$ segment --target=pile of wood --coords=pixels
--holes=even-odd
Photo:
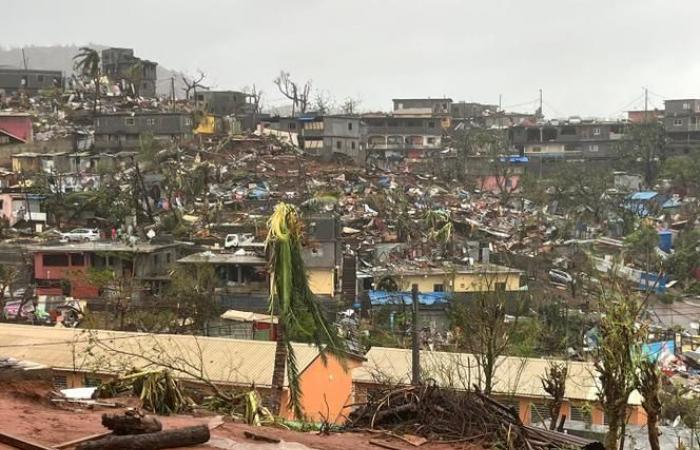
[[[383,430],[395,435],[417,435],[432,441],[476,443],[486,446],[500,446],[510,449],[525,449],[532,450],[581,448],[590,449],[599,448],[597,442],[546,430],[525,426],[521,421],[516,411],[476,391],[460,391],[432,386],[412,386],[385,390],[372,394],[366,403],[353,411],[350,416],[350,428],[357,429]]]

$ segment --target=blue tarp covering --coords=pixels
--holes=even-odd
[[[372,290],[368,292],[370,301],[373,306],[390,305],[412,305],[412,297],[411,292],[393,292]],[[418,296],[419,304],[424,305],[447,304],[449,301],[450,293],[446,292],[431,292],[429,293],[419,293]]]
[[[666,287],[667,279],[665,275],[660,276],[656,273],[642,272],[640,276],[639,289],[645,291],[652,289],[654,289],[656,293],[663,293],[666,291]]]
[[[522,156],[504,156],[506,157],[501,157],[499,158],[501,162],[518,163],[528,163],[529,160],[528,157]]]
[[[657,361],[659,357],[666,353],[673,355],[675,352],[675,343],[672,339],[667,341],[654,342],[646,344],[642,344],[642,352],[645,357],[651,361]]]
[[[653,191],[643,191],[639,192],[636,192],[630,195],[629,198],[631,200],[650,200],[657,196],[658,194],[657,192]]]

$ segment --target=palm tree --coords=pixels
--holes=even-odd
[[[93,114],[95,114],[97,110],[97,104],[100,93],[100,71],[101,65],[100,56],[97,50],[87,47],[81,47],[78,54],[73,57],[74,62],[74,68],[80,75],[93,81],[95,85],[95,96],[93,106]]]
[[[325,362],[328,352],[340,358],[340,362],[344,361],[345,344],[326,320],[320,307],[309,287],[307,275],[302,255],[303,226],[296,208],[280,201],[276,206],[268,221],[268,233],[266,244],[269,256],[270,290],[270,312],[278,315],[279,319],[273,372],[271,405],[273,414],[279,415],[285,376],[285,365],[290,394],[289,406],[293,408],[295,417],[301,418],[303,414],[301,403],[302,394],[299,383],[299,373],[290,334],[299,332],[309,336],[314,344],[321,350],[321,356]],[[301,323],[311,323],[307,328]]]

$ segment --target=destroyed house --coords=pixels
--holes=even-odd
[[[134,56],[134,49],[126,48],[109,48],[102,50],[101,55],[102,71],[108,78],[114,82],[119,82],[124,79],[129,83],[135,84],[134,88],[139,95],[145,97],[156,97],[157,63],[139,58]]]
[[[80,299],[97,299],[100,295],[100,289],[89,282],[88,275],[91,271],[110,270],[119,277],[134,278],[155,293],[170,281],[169,270],[179,256],[181,244],[176,242],[164,244],[138,243],[133,245],[116,241],[98,241],[36,246],[28,247],[28,251],[33,255],[34,267],[34,278],[37,284],[37,295],[68,295]]]
[[[63,81],[63,75],[61,71],[51,70],[39,70],[4,67],[0,67],[0,97],[17,95],[21,93],[32,96],[37,94],[42,90],[55,88],[62,89]]]
[[[140,137],[149,135],[158,140],[172,142],[183,142],[191,139],[193,134],[193,119],[191,113],[175,112],[139,112],[135,113],[116,113],[99,115],[94,119],[95,127],[95,148],[102,151],[128,149],[138,149],[140,144]]]
[[[441,115],[449,115],[451,112],[451,108],[454,101],[450,98],[399,98],[397,99],[392,99],[394,112],[402,112],[423,113]]]
[[[0,356],[29,360],[46,366],[51,370],[55,387],[59,389],[91,386],[95,381],[106,382],[133,370],[168,368],[174,376],[189,387],[207,390],[204,382],[191,374],[201,372],[207,381],[225,390],[249,389],[253,386],[260,392],[262,398],[269,398],[275,357],[276,342],[186,335],[155,334],[93,330],[89,333],[79,329],[0,324],[0,341],[5,347],[0,352]],[[301,400],[305,416],[311,420],[342,423],[349,412],[346,405],[352,403],[353,391],[351,370],[362,364],[363,358],[349,353],[343,362],[328,354],[322,356],[318,348],[309,344],[292,343],[299,374],[299,387],[303,393]],[[289,407],[289,384],[285,375],[280,416],[292,420],[293,414]]]
[[[527,122],[513,127],[509,130],[511,143],[523,155],[537,160],[542,159],[603,159],[618,158],[621,144],[625,134],[624,124],[620,122],[596,121],[582,121],[576,118],[565,122],[551,121],[543,124]]]
[[[507,356],[500,356],[496,364],[492,392],[493,397],[516,410],[524,424],[537,424],[550,417],[546,404],[551,397],[544,391],[541,380],[553,361],[567,365],[568,370],[565,393],[560,415],[566,415],[568,421],[605,425],[606,418],[598,398],[599,383],[598,374],[593,363]],[[366,361],[362,366],[353,370],[353,383],[357,402],[365,401],[368,393],[390,387],[410,384],[411,368],[411,349],[372,347],[366,355]],[[483,384],[483,372],[475,356],[467,353],[453,353],[422,350],[420,354],[420,364],[422,376],[430,378],[438,386],[459,389],[469,389]],[[646,424],[646,415],[642,406],[640,394],[636,390],[627,399],[629,424],[642,426]]]
[[[497,105],[492,105],[470,102],[465,102],[457,102],[451,103],[450,112],[453,119],[473,119],[497,113],[499,109]]]
[[[33,127],[31,117],[30,115],[22,113],[0,113],[0,146],[6,144],[20,144],[31,143],[33,140]]]

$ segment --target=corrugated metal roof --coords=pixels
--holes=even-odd
[[[561,360],[552,360],[537,358],[524,358],[508,356],[501,358],[495,371],[493,395],[513,395],[525,397],[548,397],[542,386],[541,378],[545,373],[551,361],[565,362]],[[427,376],[435,380],[440,386],[465,389],[479,382],[479,368],[473,355],[465,353],[456,353],[421,351],[421,371]],[[363,366],[353,370],[353,382],[375,383],[379,380],[388,379],[398,384],[409,384],[411,374],[411,350],[379,347],[373,347],[366,355],[367,360]],[[565,398],[572,400],[596,401],[598,390],[597,373],[592,363],[569,361]],[[635,391],[631,396],[628,403],[632,405],[640,405],[641,396]]]
[[[658,194],[657,192],[653,191],[643,191],[639,192],[631,193],[630,198],[632,200],[649,200],[657,196]]]
[[[184,370],[188,367],[201,368],[206,377],[213,382],[245,385],[270,386],[274,362],[275,342],[175,335],[104,331],[91,331],[75,329],[43,327],[24,325],[0,324],[0,356],[28,360],[56,369],[116,373],[132,367],[153,367],[152,360]],[[318,348],[298,342],[294,347],[300,372],[309,366],[319,355]],[[179,370],[178,377],[185,379],[194,378]],[[109,351],[94,345],[95,339],[107,347]]]

